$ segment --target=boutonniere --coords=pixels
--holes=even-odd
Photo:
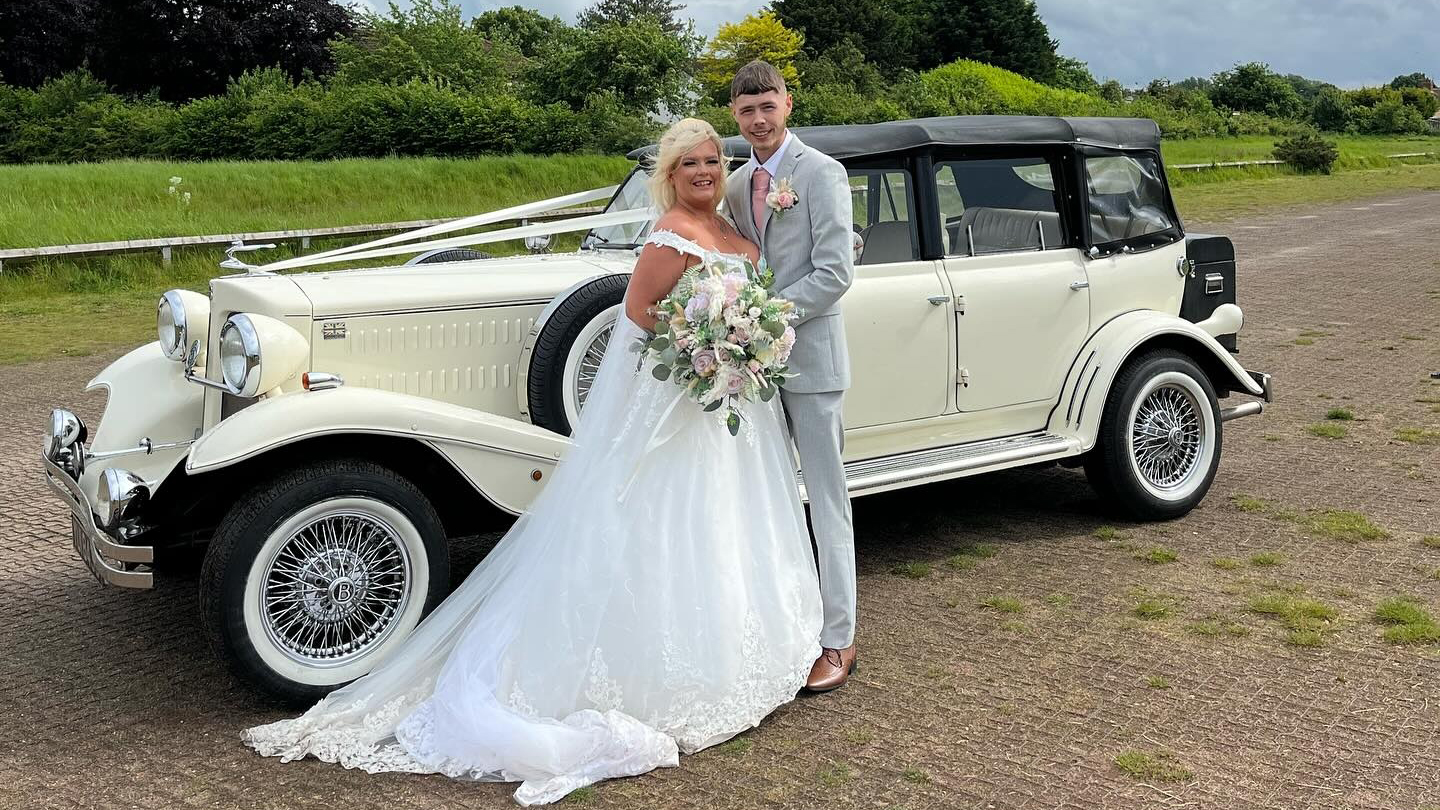
[[[778,217],[782,216],[784,212],[794,207],[798,202],[798,196],[793,187],[789,177],[779,179],[765,199],[766,204],[774,213]]]

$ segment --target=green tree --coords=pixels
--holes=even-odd
[[[1400,90],[1406,88],[1420,88],[1429,89],[1435,87],[1435,83],[1424,73],[1417,72],[1405,75],[1398,76],[1390,82],[1389,86],[1393,89]]]
[[[630,110],[658,113],[664,110],[676,111],[686,107],[692,80],[689,72],[698,54],[701,39],[688,30],[678,35],[667,32],[658,19],[640,18],[627,23],[608,22],[589,29],[573,29],[553,39],[544,46],[525,77],[532,95],[540,103],[561,102],[576,110],[584,110],[588,96],[608,92],[620,104]]]
[[[850,88],[861,95],[873,98],[885,94],[892,83],[896,84],[904,80],[905,76],[890,76],[889,80],[876,66],[866,61],[863,53],[850,39],[828,49],[817,58],[812,58],[802,52],[796,64],[802,82],[806,87],[841,86]]]
[[[698,63],[698,78],[707,97],[718,104],[728,104],[730,82],[737,70],[752,60],[761,59],[776,67],[788,84],[798,84],[799,76],[795,63],[803,44],[803,35],[787,28],[769,10],[746,16],[741,22],[721,25],[715,36],[708,44]]]
[[[1351,103],[1342,91],[1332,88],[1324,88],[1316,97],[1311,108],[1311,121],[1319,130],[1331,132],[1346,132],[1351,122]]]
[[[485,11],[471,20],[470,24],[473,31],[484,39],[506,42],[513,46],[525,57],[534,57],[545,43],[553,37],[562,35],[569,27],[557,17],[547,17],[537,11],[517,5]]]
[[[1336,89],[1335,85],[1318,80],[1311,79],[1295,74],[1288,74],[1283,77],[1286,82],[1290,84],[1303,103],[1307,106],[1311,105],[1318,96],[1321,91],[1327,88]]]
[[[1408,87],[1400,90],[1401,100],[1406,104],[1416,109],[1425,118],[1431,118],[1440,108],[1440,99],[1427,89],[1416,87]]]
[[[1110,79],[1101,84],[1099,90],[1099,95],[1104,99],[1111,102],[1118,103],[1125,101],[1125,88],[1121,83],[1114,79]]]
[[[666,0],[598,0],[595,4],[580,12],[576,21],[582,29],[597,29],[611,23],[624,25],[643,18],[655,19],[668,34],[679,36],[686,30],[686,26],[677,19],[676,15],[685,6]]]
[[[461,10],[452,0],[415,0],[408,9],[402,9],[392,0],[388,15],[367,14],[354,36],[335,42],[334,50],[338,64],[336,79],[343,84],[384,83],[402,83],[414,80],[445,83],[471,90],[501,86],[512,72],[518,69],[519,54],[517,48],[487,41],[462,21]]]
[[[838,4],[830,0],[775,0],[771,6],[776,17],[790,30],[800,32],[804,37],[806,55],[815,60],[834,48],[847,44],[861,52],[865,60],[888,74],[904,69],[918,69],[922,66],[921,47],[915,28],[920,0],[854,0]]]
[[[1073,90],[1097,96],[1101,87],[1089,69],[1087,63],[1072,57],[1057,56],[1055,77],[1049,84],[1059,88]]]
[[[1293,119],[1301,117],[1306,109],[1296,91],[1285,78],[1275,73],[1265,63],[1251,62],[1217,74],[1211,98],[1215,104],[1235,111],[1262,113],[1273,117]]]

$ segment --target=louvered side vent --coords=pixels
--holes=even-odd
[[[347,318],[329,317],[314,324],[312,343],[314,350],[313,370],[340,374],[348,385],[380,389],[463,405],[499,415],[519,418],[516,389],[523,346],[541,309],[537,305],[425,313],[401,313]]]

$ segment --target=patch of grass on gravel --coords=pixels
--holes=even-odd
[[[1320,437],[1333,439],[1344,438],[1348,432],[1347,428],[1343,425],[1325,422],[1308,425],[1305,429],[1313,435]]]
[[[1072,604],[1074,597],[1070,594],[1058,592],[1048,594],[1044,600],[1053,607],[1060,609],[1068,608]]]
[[[1174,562],[1179,559],[1178,553],[1168,548],[1157,546],[1134,554],[1135,558],[1152,564],[1165,564]]]
[[[1219,557],[1211,560],[1210,562],[1213,567],[1222,570],[1233,570],[1240,567],[1240,561],[1232,558],[1224,557]]]
[[[1025,608],[1022,602],[1018,599],[1012,596],[1006,595],[999,595],[987,599],[981,602],[981,606],[990,608],[1003,613],[1009,613],[1016,614],[1024,612]]]
[[[1423,341],[1427,338],[1421,336],[1406,334],[1401,335],[1401,339],[1405,340],[1414,341]]]
[[[1280,565],[1285,561],[1285,557],[1279,553],[1273,552],[1261,552],[1251,556],[1249,561],[1252,566],[1262,567]]]
[[[1093,531],[1093,536],[1097,539],[1104,541],[1118,541],[1126,539],[1128,535],[1116,528],[1109,526],[1102,526]]]
[[[1178,599],[1165,594],[1144,593],[1138,595],[1137,601],[1130,611],[1132,615],[1147,621],[1167,618],[1172,615],[1178,605]]]
[[[852,727],[844,730],[844,735],[847,741],[856,745],[865,745],[874,740],[874,733],[867,729],[858,727]]]
[[[1157,675],[1151,675],[1146,678],[1146,682],[1147,688],[1158,690],[1163,690],[1170,689],[1172,685],[1165,676]]]
[[[1309,346],[1315,343],[1314,339],[1306,337],[1300,337],[1293,340],[1293,344],[1299,346]]]
[[[1421,538],[1421,544],[1426,547],[1440,549],[1440,535],[1429,535]]]
[[[1125,773],[1138,780],[1148,780],[1160,782],[1185,782],[1194,778],[1194,773],[1176,762],[1172,754],[1163,752],[1155,753],[1132,749],[1122,753],[1115,758],[1115,764]]]
[[[829,765],[820,769],[817,773],[817,778],[823,786],[832,788],[841,786],[853,780],[853,774],[849,765],[842,761],[832,761]]]
[[[747,738],[736,738],[715,747],[715,751],[720,754],[728,756],[740,756],[748,752],[753,746],[752,741]]]
[[[959,570],[968,570],[974,568],[981,559],[986,559],[996,556],[999,552],[999,545],[987,543],[980,543],[963,546],[955,550],[953,554],[947,558],[946,563],[949,567]]]
[[[1307,526],[1316,533],[1329,537],[1353,543],[1365,540],[1379,540],[1389,537],[1389,533],[1369,520],[1366,516],[1358,512],[1343,510],[1324,510],[1303,519]]]
[[[1377,623],[1387,625],[1382,636],[1388,642],[1396,644],[1428,644],[1440,642],[1440,627],[1429,612],[1416,600],[1406,597],[1393,597],[1380,603],[1375,610],[1374,618]]]
[[[1397,440],[1409,443],[1425,445],[1431,445],[1440,444],[1440,431],[1426,428],[1407,428],[1397,428],[1394,435]]]
[[[1271,593],[1254,598],[1248,606],[1251,612],[1276,617],[1288,631],[1287,641],[1297,646],[1316,646],[1322,643],[1322,633],[1333,630],[1339,615],[1338,609],[1317,600],[1280,593]]]
[[[1299,337],[1327,337],[1332,336],[1332,333],[1316,330],[1311,330],[1307,329],[1300,332]]]
[[[1189,634],[1205,637],[1217,637],[1224,635],[1235,637],[1241,637],[1249,635],[1250,629],[1244,625],[1228,619],[1216,618],[1212,617],[1187,625],[1185,629]]]
[[[1240,511],[1249,513],[1264,512],[1268,510],[1269,504],[1265,501],[1259,498],[1242,494],[1238,494],[1231,497],[1232,502]]]
[[[564,796],[563,803],[568,804],[584,804],[589,803],[597,798],[598,792],[594,786],[586,786],[577,789]]]
[[[1013,620],[1007,620],[1001,623],[1000,629],[1006,632],[1020,634],[1028,634],[1031,629],[1028,625],[1021,621]]]
[[[931,564],[926,562],[908,562],[893,567],[891,570],[892,573],[912,579],[922,579],[930,576],[932,569]]]
[[[1354,421],[1355,415],[1351,409],[1342,407],[1329,409],[1325,415],[1326,420],[1347,421]]]
[[[930,783],[932,778],[923,770],[912,766],[904,770],[901,774],[902,778],[911,783],[921,785]]]

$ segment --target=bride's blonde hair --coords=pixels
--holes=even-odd
[[[728,174],[723,142],[713,126],[704,120],[693,118],[685,118],[672,125],[660,138],[657,153],[653,159],[649,187],[653,201],[661,212],[667,211],[676,204],[676,196],[671,178],[681,159],[692,150],[707,141],[713,143],[721,161],[721,170],[714,184],[716,205],[724,199]]]

